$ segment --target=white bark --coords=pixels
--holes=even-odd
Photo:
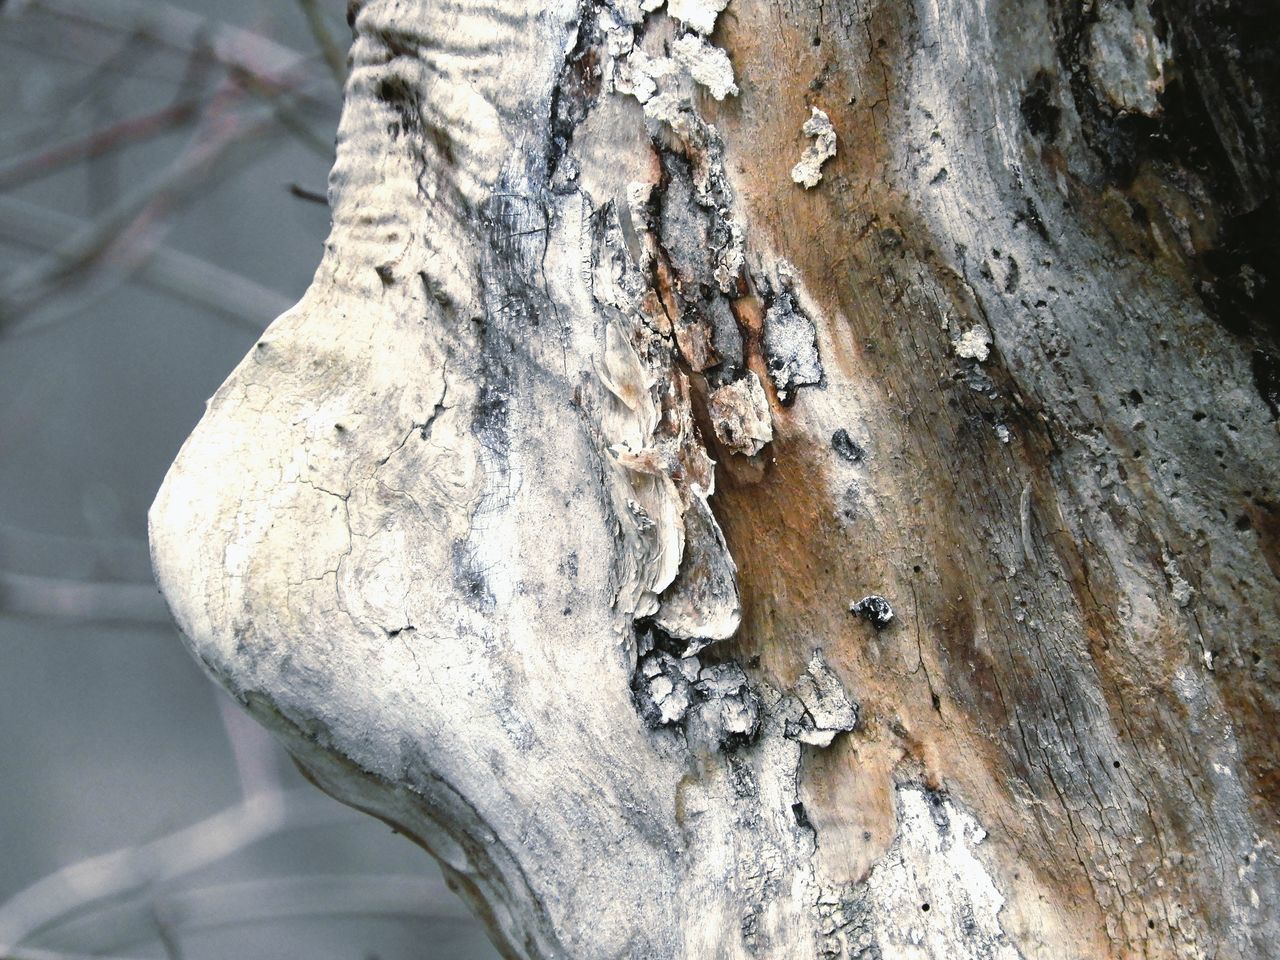
[[[1140,239],[1119,217],[1067,92],[1053,94],[1054,146],[1038,142],[1022,90],[1054,58],[1051,6],[992,10],[966,0],[864,11],[854,2],[803,11],[742,2],[552,5],[372,1],[355,10],[352,64],[332,181],[333,234],[309,292],[275,323],[218,392],[167,478],[151,514],[155,573],[194,652],[330,793],[396,824],[437,856],[511,957],[945,957],[1260,956],[1275,938],[1279,883],[1266,777],[1274,685],[1254,671],[1255,705],[1234,697],[1251,645],[1277,625],[1267,484],[1278,441],[1240,343],[1208,319],[1159,220]],[[1112,57],[1093,79],[1140,108],[1161,94]],[[837,134],[801,187],[790,178],[819,107]],[[1257,519],[1246,537],[1220,503],[1243,495]],[[1210,410],[1221,431],[1209,442],[1191,412]]]

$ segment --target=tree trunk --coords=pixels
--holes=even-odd
[[[176,461],[151,512],[156,575],[195,653],[330,793],[397,825],[436,856],[511,958],[1266,957],[1280,938],[1278,707],[1280,362],[1272,326],[1277,237],[1277,29],[1246,0],[838,0],[812,5],[716,0],[559,2],[372,0],[352,5],[352,66],[330,188],[334,227],[313,284],[226,381]]]

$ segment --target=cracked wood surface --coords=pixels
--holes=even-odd
[[[1280,356],[1268,309],[1277,217],[1274,46],[1246,3],[1181,0],[788,4],[705,0],[525,4],[375,0],[351,5],[352,63],[330,192],[334,226],[314,283],[223,384],[171,470],[151,512],[155,573],[195,654],[330,793],[394,824],[431,851],[510,957],[1263,957],[1278,940],[1276,669]]]

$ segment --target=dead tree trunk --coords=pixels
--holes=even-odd
[[[398,825],[438,858],[509,956],[531,958],[1266,957],[1279,941],[1277,687],[1280,369],[1272,317],[1277,239],[1277,30],[1246,0],[836,0],[810,5],[717,0],[495,1],[372,0],[352,5],[352,67],[330,189],[334,228],[313,284],[222,386],[171,471],[151,513],[156,575],[197,655],[330,793]]]

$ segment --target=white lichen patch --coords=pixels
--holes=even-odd
[[[652,9],[647,2],[643,3],[639,0],[613,0],[608,6],[601,10],[600,17],[602,26],[607,18],[614,19],[630,26],[637,25],[642,22],[646,11]]]
[[[792,180],[810,190],[822,180],[821,166],[836,153],[836,134],[828,116],[824,111],[813,106],[810,118],[803,124],[802,131],[805,136],[814,138],[814,142],[806,148],[799,162],[793,167],[791,174]]]
[[[705,40],[726,0],[709,3],[673,3],[667,9],[675,19],[687,18],[684,26],[696,32],[683,32],[675,40],[669,40],[671,24],[659,18],[646,17],[637,33],[629,28],[617,34],[617,17],[607,18],[604,88],[633,97],[642,105],[649,136],[672,135],[694,156],[693,177],[697,202],[704,207],[717,209],[729,224],[729,243],[717,244],[715,280],[722,293],[732,293],[745,261],[741,226],[732,223],[731,192],[723,166],[723,144],[715,127],[704,120],[694,100],[698,86],[718,100],[739,94],[728,53]],[[641,7],[647,15],[662,5],[645,2]]]
[[[610,58],[616,59],[628,56],[634,48],[634,33],[632,29],[625,27],[617,27],[611,19],[606,20],[606,14],[601,14],[601,27],[605,35],[605,49]]]
[[[716,100],[722,100],[727,96],[737,95],[738,89],[734,81],[733,67],[725,51],[708,43],[701,37],[695,34],[685,34],[672,44],[673,59],[686,70],[694,81],[705,87]]]
[[[729,220],[728,225],[730,235],[728,243],[718,253],[714,273],[718,288],[722,293],[729,295],[735,292],[737,279],[745,266],[745,238],[742,225],[735,220]]]
[[[769,371],[781,402],[791,403],[799,386],[818,384],[822,381],[823,371],[817,347],[816,330],[813,320],[801,310],[794,294],[785,290],[777,296],[765,315],[762,341]]]
[[[826,662],[820,652],[815,651],[810,660],[806,671],[797,681],[795,694],[805,710],[800,720],[787,728],[786,737],[822,748],[829,747],[838,733],[855,730],[858,720],[858,708],[847,695],[840,679]]]
[[[690,29],[702,34],[709,34],[713,31],[719,14],[728,5],[728,0],[668,0],[667,10],[670,15],[681,22]]]
[[[676,579],[684,549],[684,525],[679,494],[665,467],[669,465],[667,451],[655,447],[655,433],[661,414],[653,396],[655,380],[617,323],[607,328],[603,369],[599,371],[600,380],[617,401],[602,417],[602,432],[610,444],[610,459],[618,468],[616,479],[620,490],[626,491],[626,510],[621,514],[629,520],[624,530],[636,566],[618,599],[646,615],[658,610],[658,595]]]
[[[666,123],[674,128],[680,123],[688,99],[676,91],[663,91],[654,95],[644,102],[644,113],[646,117],[652,120]]]
[[[755,455],[773,439],[770,409],[763,386],[755,373],[748,371],[744,377],[713,391],[708,400],[708,411],[717,437],[729,450],[749,456]]]
[[[1014,960],[1020,955],[1003,932],[998,916],[1006,902],[984,864],[973,852],[987,834],[972,816],[946,795],[909,785],[897,789],[898,831],[891,849],[872,871],[867,882],[871,924],[880,955],[899,957],[986,957],[995,960]]]
[[[1194,597],[1195,591],[1182,575],[1177,559],[1167,550],[1162,550],[1161,557],[1164,571],[1169,583],[1171,595],[1178,606],[1185,607],[1189,605]]]
[[[974,326],[965,331],[954,340],[953,344],[956,355],[962,358],[983,362],[989,358],[991,342],[991,335],[984,327]]]
[[[678,73],[679,67],[672,59],[663,57],[652,57],[642,49],[635,48],[625,58],[610,61],[611,78],[614,89],[623,94],[631,95],[642,104],[646,104],[657,94],[664,79]]]
[[[733,635],[740,624],[741,605],[736,576],[737,570],[720,527],[704,496],[694,496],[682,517],[684,543],[677,576],[659,598],[659,605],[653,616],[654,622],[671,636],[688,641],[706,641],[724,639]]]
[[[692,702],[693,690],[692,684],[697,680],[701,668],[698,659],[694,656],[678,659],[656,650],[642,656],[637,666],[637,672],[633,685],[637,693],[637,705],[645,722],[655,728],[679,723],[683,720]]]
[[[734,661],[710,664],[701,668],[695,690],[700,699],[691,717],[687,732],[687,740],[723,750],[755,738],[761,722],[761,704],[742,668]]]
[[[713,46],[698,34],[684,34],[671,45],[671,57],[654,56],[631,43],[630,31],[611,31],[607,36],[607,47],[610,57],[607,69],[612,87],[619,93],[630,95],[645,106],[646,115],[654,119],[670,122],[683,109],[690,108],[694,84],[702,85],[717,101],[738,94],[731,61],[723,49]]]
[[[1098,9],[1098,17],[1089,30],[1090,52],[1089,73],[1096,90],[1118,109],[1153,116],[1160,111],[1160,99],[1166,84],[1165,67],[1169,52],[1157,35],[1149,1],[1143,0],[1127,3],[1116,0],[1103,0]]]

